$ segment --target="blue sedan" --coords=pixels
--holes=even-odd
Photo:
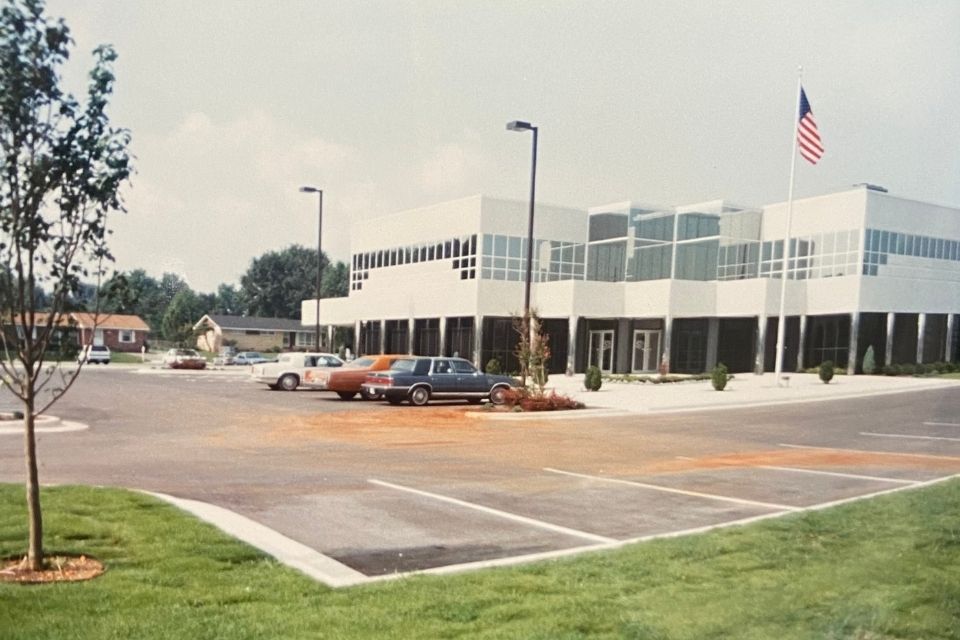
[[[390,404],[399,404],[405,400],[416,406],[426,405],[432,399],[465,399],[472,403],[479,403],[486,397],[494,404],[504,404],[506,391],[515,385],[515,381],[507,376],[481,373],[471,362],[461,358],[433,357],[415,357],[396,361],[389,370],[368,373],[362,388],[367,394],[383,396]]]

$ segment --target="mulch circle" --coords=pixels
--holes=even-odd
[[[0,559],[0,582],[28,584],[34,584],[58,582],[70,582],[90,580],[102,574],[105,570],[104,564],[94,558],[87,556],[47,555],[44,560],[45,568],[40,571],[32,571],[26,567],[26,557],[22,556],[11,558]]]

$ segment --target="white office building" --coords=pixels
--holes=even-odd
[[[653,372],[665,361],[672,372],[702,372],[722,361],[733,372],[774,370],[787,203],[747,209],[721,200],[679,207],[660,207],[628,201],[584,210],[536,204],[531,301],[549,337],[551,372],[581,372],[592,364],[612,373]],[[785,300],[784,371],[791,371],[829,361],[859,372],[866,350],[872,345],[877,365],[960,360],[960,209],[895,197],[878,188],[863,185],[841,192],[794,201]],[[528,203],[477,196],[394,214],[357,224],[351,234],[350,296],[320,301],[320,320],[332,337],[334,327],[349,327],[347,342],[358,353],[460,354],[481,366],[495,356],[507,370],[517,370],[512,316],[523,313]],[[302,323],[315,324],[315,300],[302,302]]]

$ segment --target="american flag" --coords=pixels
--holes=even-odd
[[[813,114],[802,86],[800,92],[799,116],[797,128],[797,137],[800,155],[814,166],[823,155],[824,150]]]

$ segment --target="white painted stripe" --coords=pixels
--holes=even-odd
[[[676,459],[684,460],[689,461],[693,461],[696,459],[695,458],[684,456],[676,456]]]
[[[577,530],[485,506],[438,494],[375,479],[369,479],[368,482],[380,486],[406,492],[478,511],[516,522],[571,536],[577,537],[598,543],[605,544],[617,542],[616,539]]]
[[[832,476],[875,481],[906,484],[915,484],[919,481],[882,477],[818,470],[788,467],[772,466],[760,466],[757,468],[784,471]]]
[[[779,443],[778,446],[787,448],[809,450],[834,451],[852,453],[858,453],[876,455],[883,455],[928,458],[945,460],[960,461],[960,457],[952,456],[945,456],[929,454],[908,453],[855,449],[847,448],[827,447]]]
[[[779,510],[792,511],[800,510],[800,507],[751,500],[685,490],[621,479],[583,474],[550,468],[543,468],[549,472],[592,480],[621,484],[665,492],[720,501],[724,501]]]
[[[952,437],[927,436],[921,435],[896,434],[888,433],[861,432],[859,434],[863,436],[908,439],[934,440],[960,442],[960,438]]]
[[[923,422],[922,424],[925,426],[949,427],[960,427],[960,423],[955,423],[933,422]]]

